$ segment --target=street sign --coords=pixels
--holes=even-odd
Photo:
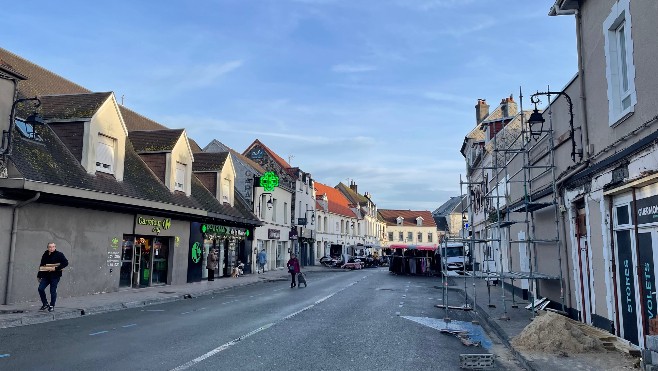
[[[307,218],[298,218],[298,223],[296,224],[301,225],[307,225]]]

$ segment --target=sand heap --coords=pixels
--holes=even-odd
[[[601,341],[584,333],[573,320],[558,314],[550,312],[545,312],[537,317],[517,336],[513,339],[512,344],[518,348],[530,351],[548,352],[557,354],[566,353],[577,353],[590,352],[604,349]]]

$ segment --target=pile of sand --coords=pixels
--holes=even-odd
[[[518,348],[530,351],[548,352],[558,354],[567,353],[579,353],[596,351],[604,349],[601,341],[586,334],[575,324],[573,320],[558,314],[550,312],[546,312],[537,317],[517,336],[513,339],[512,344]]]

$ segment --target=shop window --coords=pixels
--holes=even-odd
[[[116,140],[110,137],[100,134],[99,133],[98,140],[96,146],[96,161],[95,163],[96,167],[96,171],[105,173],[114,174],[115,148]]]
[[[629,205],[621,205],[623,206],[619,206],[615,207],[616,217],[616,224],[619,225],[626,225],[631,224],[630,220]]]

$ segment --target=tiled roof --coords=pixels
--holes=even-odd
[[[456,196],[457,197],[452,197],[447,201],[431,213],[435,216],[445,216],[451,213],[460,203],[460,200],[464,197]],[[461,210],[458,211],[461,213]]]
[[[185,129],[168,129],[164,130],[156,130],[134,131],[129,131],[129,138],[133,145],[137,153],[152,152],[165,152],[173,150],[174,147],[180,138],[184,130]]]
[[[257,145],[261,146],[282,168],[287,169],[291,168],[291,165],[282,158],[279,156],[272,150],[261,142],[261,141],[257,139],[242,153],[245,157],[246,156],[251,148]]]
[[[344,194],[352,204],[367,205],[369,201],[366,197],[356,192],[348,186],[341,182],[335,187]]]
[[[225,162],[228,157],[228,152],[201,152],[194,154],[193,171],[220,171],[223,169]]]
[[[15,71],[29,79],[19,82],[19,98],[48,95],[91,93],[91,91],[35,64],[4,49],[0,48],[0,58],[5,66]]]
[[[416,217],[423,217],[423,223],[422,227],[436,227],[436,224],[433,218],[431,213],[428,211],[397,210],[383,209],[379,209],[379,213],[385,221],[387,225],[391,225],[393,226],[397,225],[397,218],[401,216],[404,218],[403,222],[403,226],[417,226]]]
[[[236,206],[232,207],[227,203],[222,203],[219,201],[205,188],[197,177],[193,175],[192,178],[192,198],[204,209],[219,215],[216,216],[227,220],[254,225],[262,225],[259,219],[245,207],[236,202]]]
[[[41,115],[44,119],[49,120],[81,118],[88,118],[92,117],[106,100],[111,96],[112,92],[106,92],[102,93],[88,93],[80,94],[39,96],[41,103],[39,110]]]
[[[167,127],[150,119],[135,112],[123,106],[119,105],[120,110],[126,126],[129,131],[147,130],[157,130],[168,129]]]
[[[352,218],[355,218],[356,216],[355,212],[349,208],[349,202],[345,196],[338,190],[323,184],[316,181],[314,184],[316,191],[317,196],[327,195],[329,212],[332,213]]]
[[[188,138],[188,141],[191,149],[194,155],[195,154],[203,151],[197,142],[190,138]]]
[[[260,175],[264,174],[266,171],[261,165],[252,160],[246,156],[238,152],[221,142],[214,138],[203,150],[205,152],[220,152],[229,151],[235,160],[236,159],[244,165],[248,167],[251,167],[254,172]]]

